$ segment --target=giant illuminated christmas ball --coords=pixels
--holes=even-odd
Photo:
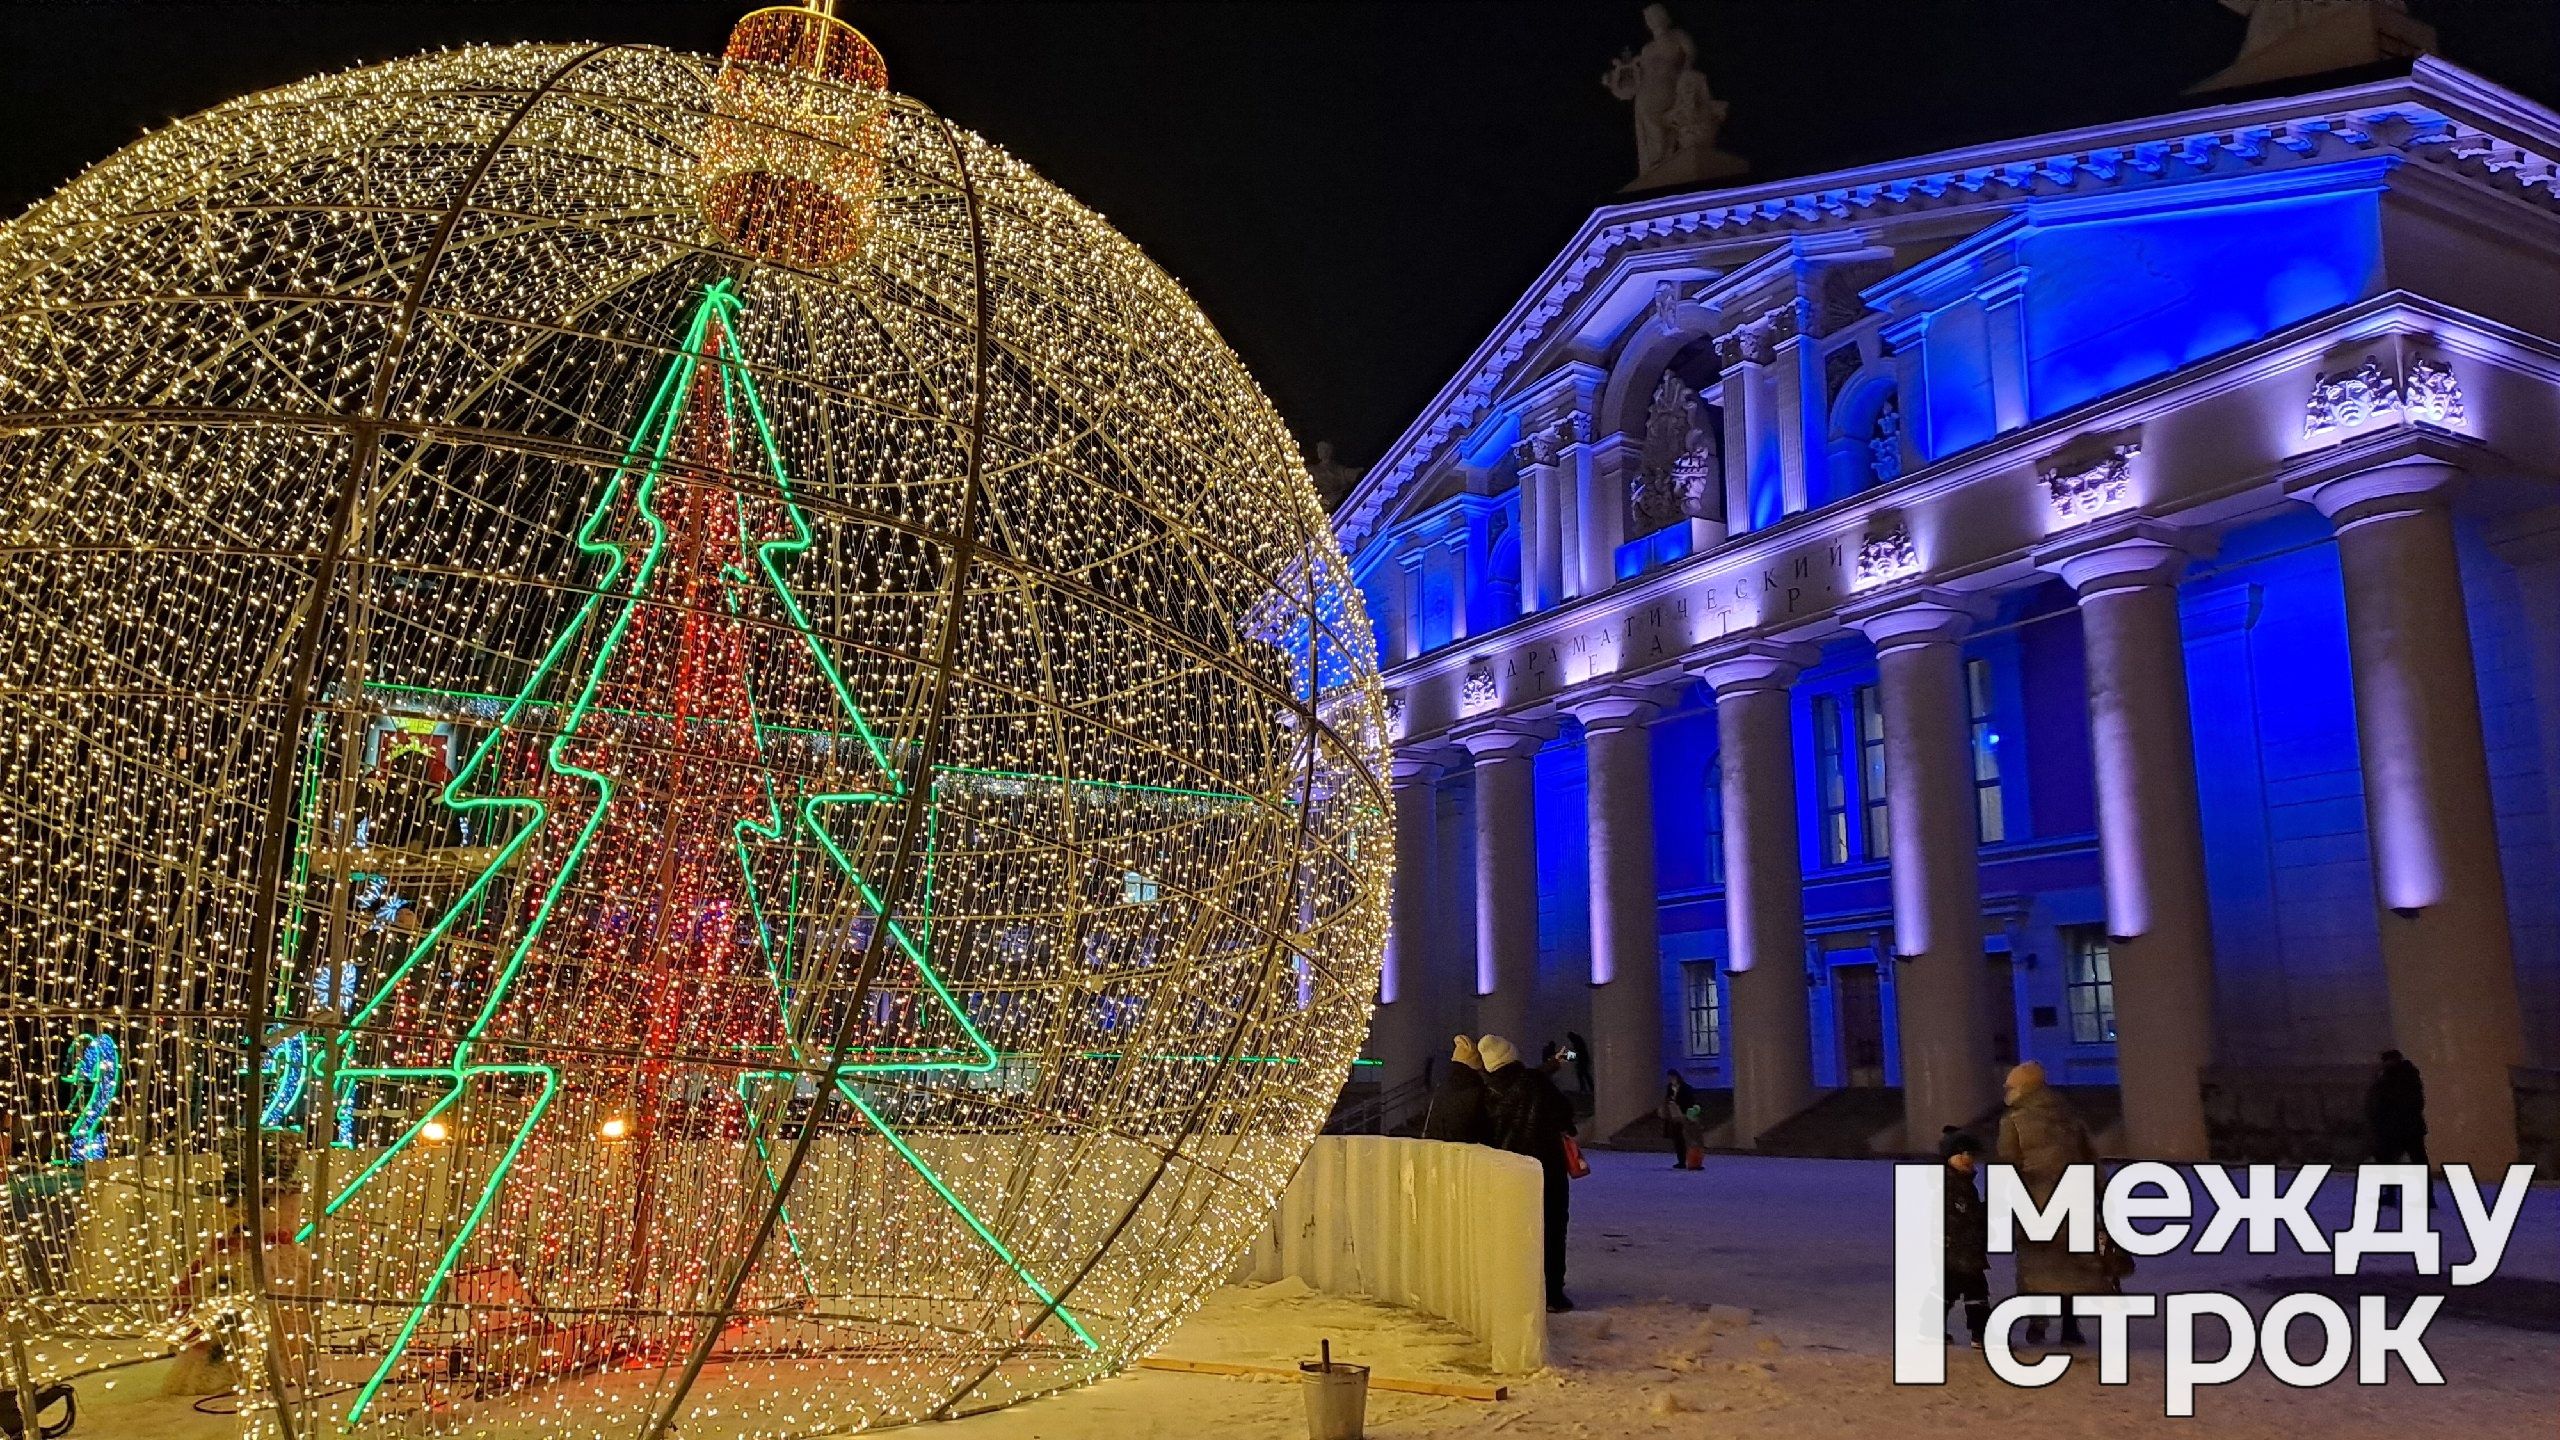
[[[6,1235],[9,1388],[163,1354],[123,1383],[236,1390],[245,1428],[277,1435],[800,1435],[969,1412],[1105,1374],[1141,1354],[1234,1264],[1318,1131],[1360,1045],[1380,965],[1388,865],[1382,708],[1368,623],[1284,425],[1195,305],[1123,237],[1012,158],[887,89],[877,53],[829,16],[788,9],[749,16],[723,59],[621,45],[472,48],[326,77],[236,101],[136,142],[0,232],[0,932],[16,1149]]]

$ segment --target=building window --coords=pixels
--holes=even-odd
[[[1863,852],[1868,860],[1885,860],[1890,856],[1889,813],[1885,774],[1885,735],[1879,685],[1870,684],[1857,687],[1854,698],[1858,724],[1862,810]]]
[[[1720,750],[1710,755],[1706,769],[1701,808],[1703,819],[1703,845],[1706,883],[1711,887],[1722,887],[1726,881],[1722,790],[1723,770]]]
[[[1843,733],[1838,695],[1820,695],[1813,699],[1813,719],[1816,737],[1817,781],[1821,859],[1826,867],[1846,864],[1849,856],[1846,782],[1843,764]]]
[[[2061,937],[2066,956],[2066,992],[2073,1042],[2081,1044],[2113,1044],[2116,1038],[2110,952],[2102,926],[2077,926],[2064,928]]]
[[[1711,961],[1686,962],[1682,967],[1684,985],[1686,1052],[1692,1058],[1713,1058],[1722,1055],[1722,1000],[1716,965]]]
[[[1976,793],[1979,840],[1986,845],[2006,839],[1999,752],[2000,738],[1993,721],[1994,704],[1991,668],[1988,659],[1974,658],[1966,662],[1966,672],[1973,778]]]

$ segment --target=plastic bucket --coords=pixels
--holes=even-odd
[[[1302,1384],[1306,1400],[1310,1440],[1362,1440],[1364,1433],[1365,1405],[1369,1371],[1367,1366],[1342,1363],[1302,1362]]]

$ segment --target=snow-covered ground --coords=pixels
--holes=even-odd
[[[2262,1374],[2199,1396],[2197,1420],[2163,1418],[2160,1324],[2137,1322],[2130,1385],[2097,1385],[2093,1357],[2049,1389],[2019,1392],[1994,1381],[1977,1354],[1955,1351],[1944,1388],[1895,1388],[1889,1374],[1890,1167],[1872,1162],[1711,1157],[1702,1173],[1676,1172],[1658,1155],[1594,1154],[1595,1174],[1575,1185],[1569,1287],[1582,1308],[1553,1321],[1549,1370],[1511,1385],[1498,1404],[1372,1391],[1369,1431],[1380,1440],[1420,1437],[1937,1437],[2117,1440],[2130,1433],[2236,1440],[2427,1440],[2545,1440],[2560,1435],[2560,1191],[2536,1190],[2495,1282],[2457,1295],[2427,1334],[2447,1385],[2420,1388],[2394,1368],[2390,1385],[2291,1390]],[[1482,1347],[1444,1322],[1368,1302],[1320,1296],[1287,1282],[1217,1292],[1164,1349],[1173,1358],[1291,1366],[1330,1336],[1337,1359],[1368,1363],[1379,1376],[1484,1381]],[[1295,1382],[1137,1371],[1073,1392],[917,1432],[944,1440],[1287,1440],[1307,1433]],[[2173,1255],[2145,1261],[2128,1288],[2230,1290],[2261,1306],[2298,1276],[2329,1284],[2327,1258]],[[176,1401],[84,1407],[82,1433],[134,1440],[219,1435]],[[2326,1227],[2343,1227],[2351,1187],[2333,1179],[2313,1209]],[[2004,1261],[1994,1271],[1995,1295],[2007,1286]],[[2391,1285],[2375,1264],[2366,1284]]]
[[[2547,1440],[2560,1434],[2560,1191],[2535,1190],[2496,1282],[2460,1303],[2493,1305],[2537,1329],[2459,1319],[2451,1307],[2427,1331],[2447,1385],[2421,1388],[2394,1369],[2388,1386],[2292,1390],[2261,1374],[2200,1396],[2195,1421],[2164,1418],[2160,1324],[2136,1322],[2129,1385],[2097,1385],[2093,1357],[2047,1390],[2015,1391],[1992,1378],[1979,1355],[1954,1352],[1944,1388],[1896,1388],[1889,1379],[1890,1166],[1869,1162],[1712,1157],[1701,1173],[1673,1172],[1662,1156],[1594,1154],[1595,1175],[1576,1184],[1568,1286],[1581,1308],[1551,1324],[1551,1368],[1494,1404],[1372,1392],[1369,1431],[1380,1440],[1431,1437],[1939,1437],[2115,1440],[2130,1433],[2237,1440],[2426,1440]],[[1218,1293],[1165,1349],[1172,1356],[1279,1364],[1312,1357],[1317,1336],[1331,1333],[1337,1358],[1369,1362],[1379,1374],[1485,1380],[1465,1339],[1423,1318],[1284,1285]],[[1172,1440],[1305,1435],[1300,1398],[1292,1384],[1138,1371],[1079,1391],[938,1429],[947,1440]],[[2127,1288],[2230,1290],[2262,1307],[2296,1275],[2327,1280],[2328,1257],[2172,1255],[2145,1261]],[[2313,1209],[2326,1227],[2344,1223],[2352,1186],[2332,1179]],[[1995,1294],[2006,1288],[2005,1260],[1994,1271]]]

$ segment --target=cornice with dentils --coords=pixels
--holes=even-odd
[[[1357,551],[1407,487],[1488,409],[1557,317],[1628,247],[1649,240],[1691,236],[1713,241],[1760,241],[1907,216],[2010,205],[2035,196],[2186,182],[2214,172],[2380,154],[2429,155],[2479,183],[2524,193],[2560,211],[2560,115],[2434,56],[2419,58],[2408,76],[2319,92],[2219,106],[1966,148],[1856,169],[1735,189],[1654,197],[1600,209],[1346,499],[1334,522],[1343,545]]]

